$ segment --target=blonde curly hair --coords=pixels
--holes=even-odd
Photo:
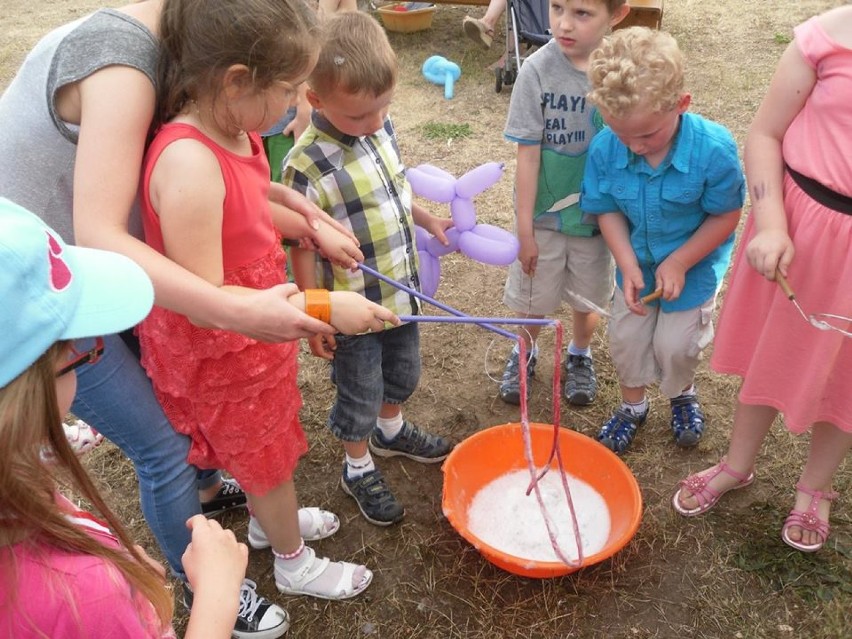
[[[676,107],[684,92],[684,58],[674,37],[665,32],[652,30],[646,27],[631,27],[613,32],[591,55],[587,73],[592,89],[587,98],[602,110],[616,118],[622,118],[628,115],[639,105],[650,108],[654,112],[666,112]]]

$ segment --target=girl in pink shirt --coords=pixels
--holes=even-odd
[[[103,251],[69,246],[38,217],[0,197],[0,263],[4,274],[0,281],[0,355],[0,636],[21,639],[52,637],[67,639],[136,638],[173,638],[171,593],[165,588],[165,571],[130,540],[127,533],[93,486],[64,435],[60,418],[69,410],[76,391],[76,368],[95,363],[103,351],[103,341],[92,336],[114,333],[133,326],[146,316],[153,304],[153,288],[144,271],[127,257]],[[228,638],[234,626],[248,550],[217,523],[198,515],[187,522],[193,538],[181,561],[196,594],[186,638]],[[66,487],[93,505],[104,521],[80,509],[57,492],[58,477]]]

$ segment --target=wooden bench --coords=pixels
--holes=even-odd
[[[435,4],[464,5],[475,5],[486,6],[489,4],[489,0],[427,0]]]
[[[630,5],[631,9],[627,17],[614,28],[625,28],[633,26],[642,26],[654,29],[659,29],[661,25],[663,13],[664,0],[629,0],[628,4]]]

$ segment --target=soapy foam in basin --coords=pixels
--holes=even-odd
[[[478,491],[468,510],[468,526],[471,532],[484,542],[501,551],[528,560],[548,562],[559,561],[552,547],[535,493],[525,494],[530,482],[529,473],[524,469],[501,475]],[[568,483],[577,516],[584,555],[589,556],[598,552],[606,545],[610,532],[610,515],[606,502],[590,485],[566,473]],[[559,473],[554,468],[539,481],[543,501],[553,523],[560,548],[569,559],[577,560],[577,548],[569,509]]]

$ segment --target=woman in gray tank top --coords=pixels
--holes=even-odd
[[[230,295],[165,258],[142,241],[136,198],[141,163],[156,100],[157,25],[163,3],[182,0],[148,0],[115,10],[105,9],[52,31],[35,46],[0,99],[0,194],[33,211],[59,232],[67,242],[119,252],[138,262],[154,281],[157,304],[194,318],[200,325],[235,331],[262,341],[289,341],[320,333],[333,334],[335,329],[295,309],[287,298],[299,291],[292,283],[242,296]],[[105,350],[99,365],[80,369],[77,395],[72,411],[110,439],[133,461],[138,476],[143,513],[174,574],[186,582],[180,559],[191,538],[184,522],[201,511],[198,487],[237,503],[245,497],[232,485],[221,486],[219,472],[207,471],[203,484],[196,482],[196,469],[186,463],[188,439],[173,430],[155,399],[149,382],[135,355],[119,335],[105,336]],[[286,630],[286,612],[264,599],[236,620],[235,637],[278,636]],[[289,189],[273,184],[272,198],[306,216],[314,229],[325,214]],[[242,599],[261,600],[250,582],[243,584]]]

